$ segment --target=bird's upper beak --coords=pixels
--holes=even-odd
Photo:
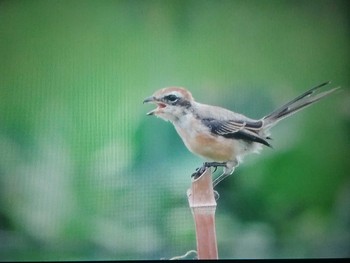
[[[147,98],[142,102],[145,103],[150,103],[155,101],[155,97],[153,96],[151,96]]]
[[[152,96],[151,96],[147,98],[142,102],[145,103],[155,103],[159,106],[157,108],[147,113],[147,115],[153,115],[157,113],[160,109],[165,107],[166,105],[162,103],[159,102],[156,97]]]

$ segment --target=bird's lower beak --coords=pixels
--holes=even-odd
[[[153,109],[155,110],[152,110],[145,115],[154,115],[157,109]]]

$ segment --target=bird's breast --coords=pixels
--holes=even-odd
[[[174,123],[175,128],[178,133],[182,139],[187,148],[192,152],[207,159],[215,161],[220,161],[224,162],[235,158],[235,144],[234,140],[215,135],[210,132],[209,128],[202,124],[201,121],[195,118],[187,118],[189,119],[184,119],[179,123]]]

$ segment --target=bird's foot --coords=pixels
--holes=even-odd
[[[198,178],[203,174],[206,169],[207,168],[203,166],[199,168],[196,168],[196,172],[195,172],[190,176],[194,179],[197,179]]]
[[[214,167],[214,173],[217,169],[217,167],[225,167],[226,165],[226,163],[216,162],[205,162],[201,167],[196,169],[196,173],[195,171],[191,176],[192,177],[195,179],[196,179],[202,175],[206,169],[210,167]]]

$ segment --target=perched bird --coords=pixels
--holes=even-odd
[[[189,91],[180,87],[169,87],[158,90],[154,94],[143,101],[145,103],[155,103],[157,108],[147,113],[147,115],[154,115],[172,123],[187,148],[193,153],[202,157],[211,162],[206,162],[192,175],[197,176],[201,175],[207,167],[214,167],[223,166],[223,174],[216,178],[213,182],[213,186],[215,186],[234,171],[245,155],[252,153],[259,153],[263,145],[271,147],[269,141],[270,137],[270,128],[277,124],[281,120],[333,93],[338,87],[327,91],[319,92],[320,88],[330,83],[325,82],[309,90],[267,115],[259,119],[252,119],[221,107],[208,105],[196,102]]]

